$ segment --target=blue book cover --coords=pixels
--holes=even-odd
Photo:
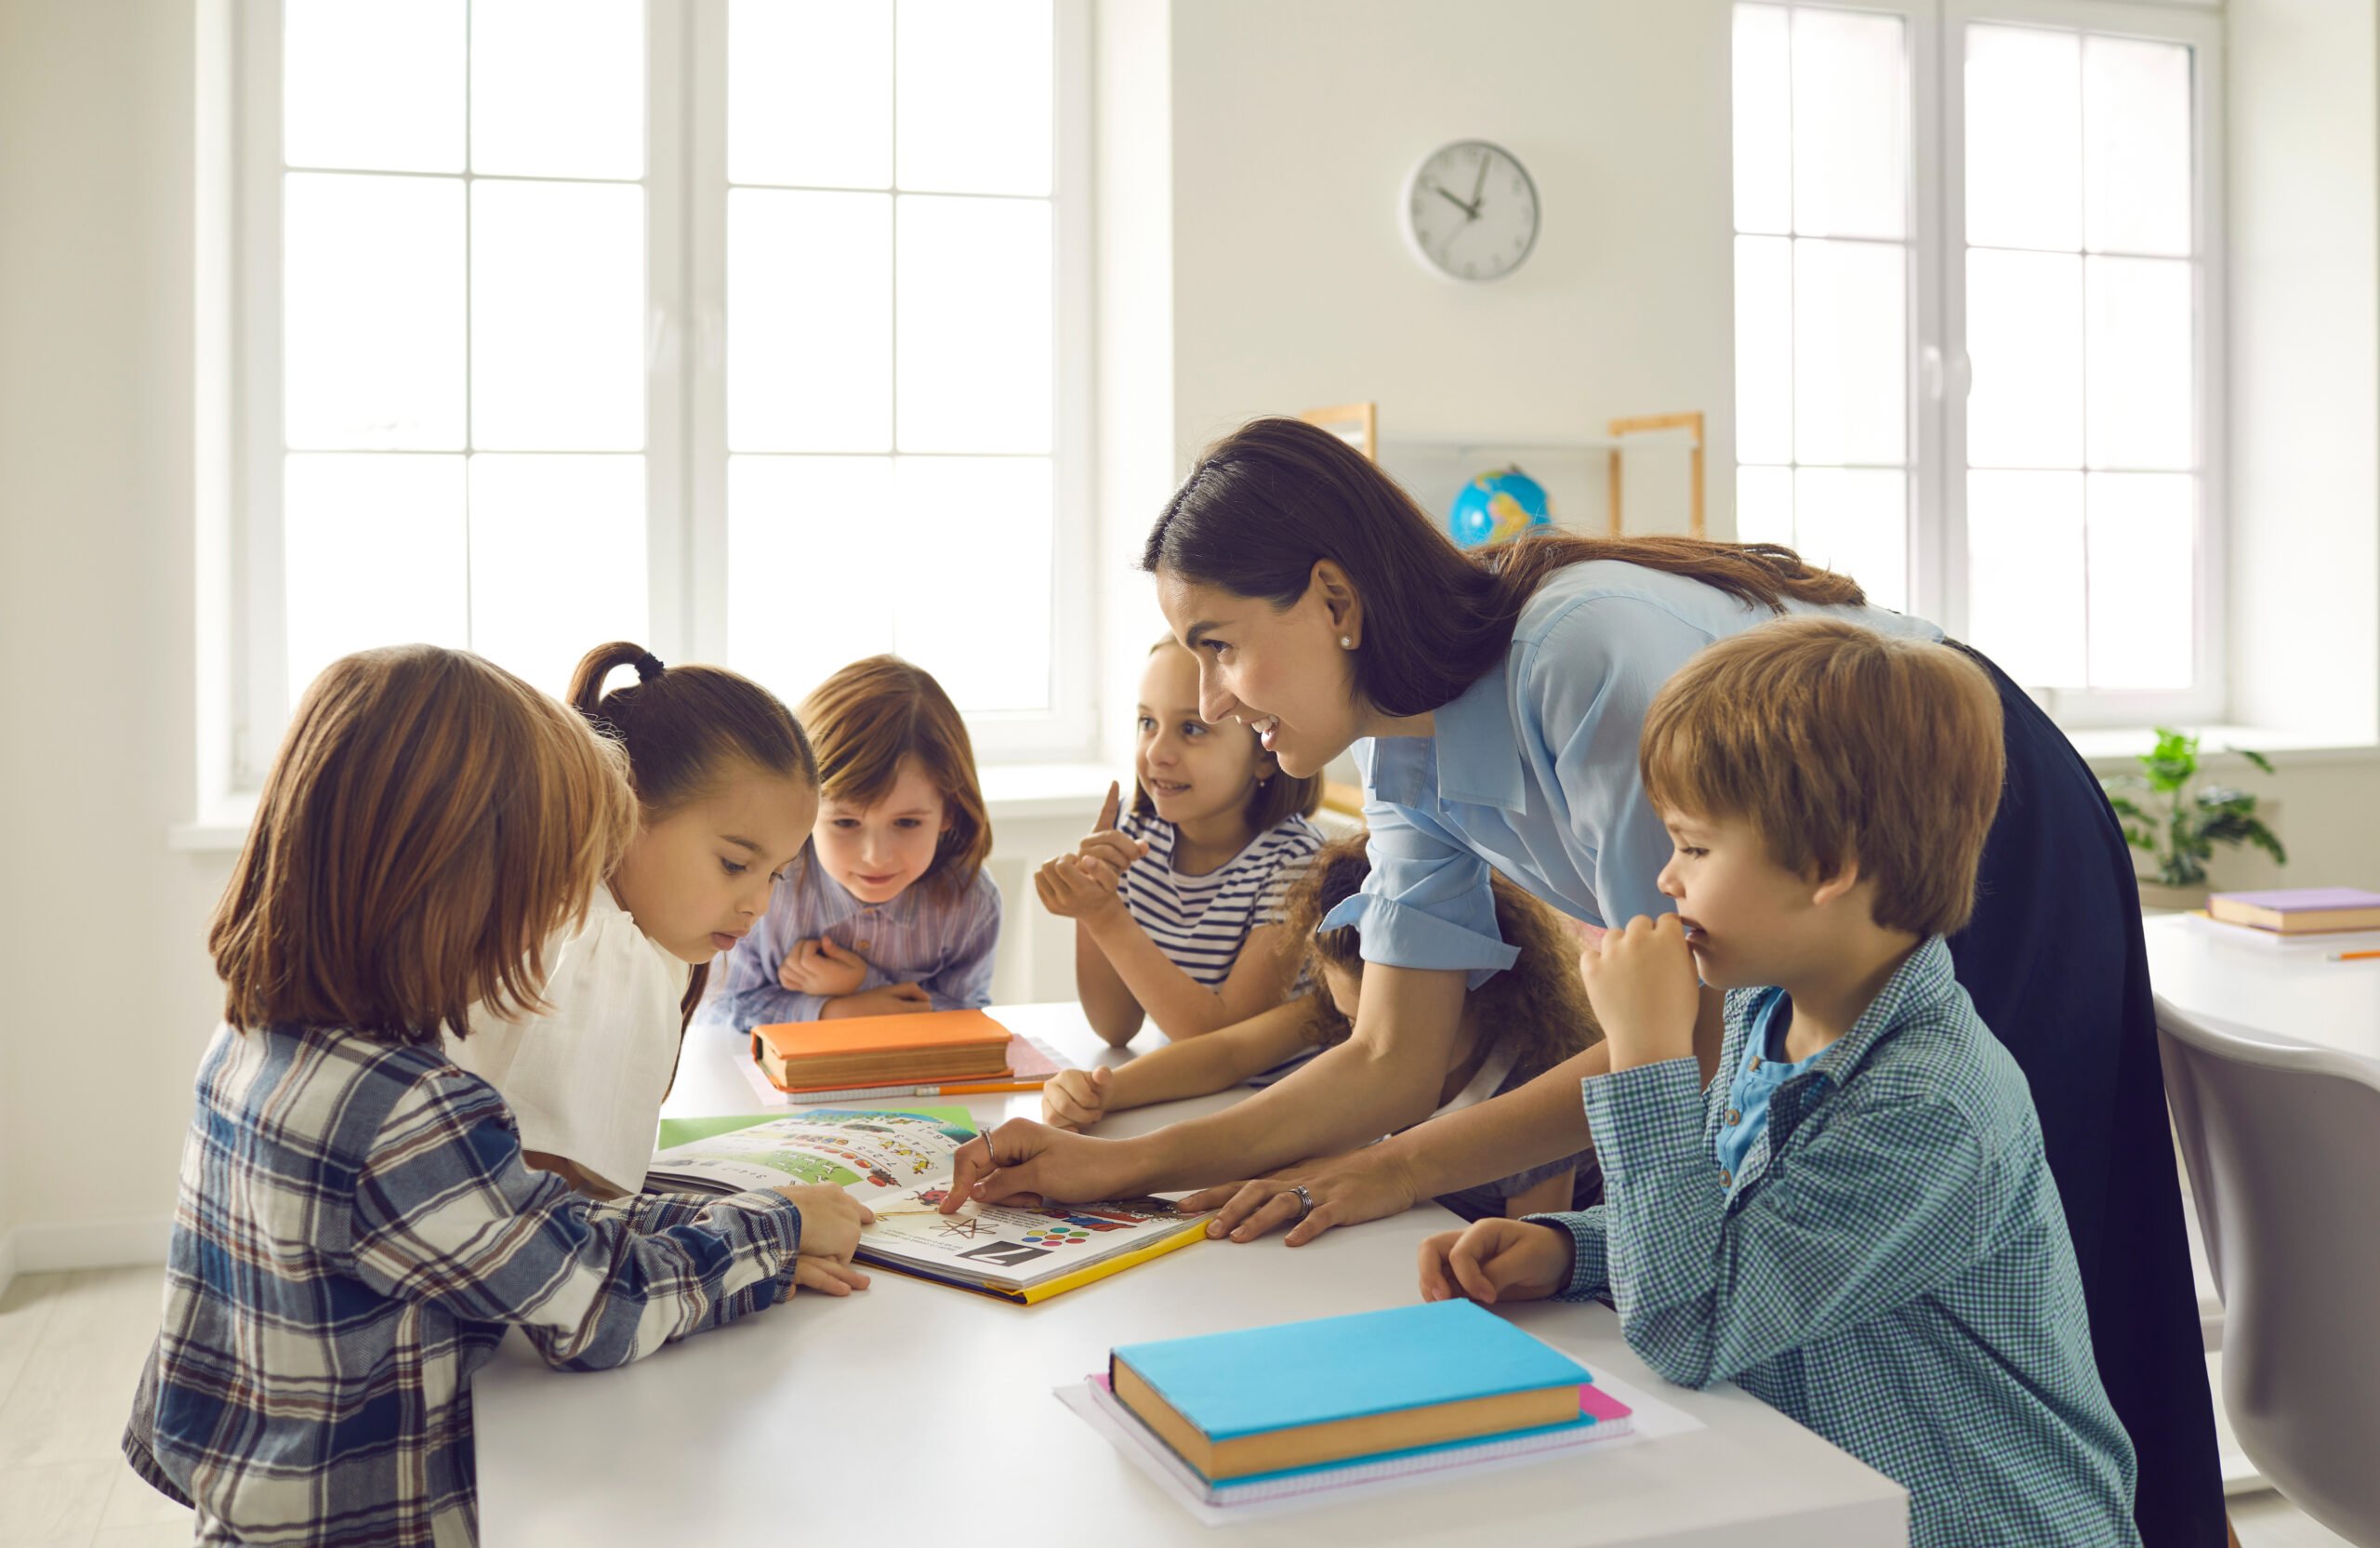
[[[1121,1346],[1112,1351],[1205,1436],[1217,1442],[1285,1429],[1593,1381],[1584,1367],[1473,1302],[1450,1301],[1213,1334]]]

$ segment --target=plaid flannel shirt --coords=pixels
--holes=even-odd
[[[1576,1245],[1569,1299],[1609,1292],[1631,1346],[1667,1380],[1696,1387],[1728,1379],[1903,1485],[1911,1492],[1912,1547],[2137,1544],[2132,1512],[2135,1458],[2096,1374],[2078,1271],[2026,1081],[1955,981],[1947,946],[1936,938],[1911,955],[1848,1033],[1772,1096],[1768,1124],[1733,1177],[1721,1170],[1713,1142],[1765,990],[1729,994],[1721,1075],[1699,1097],[1693,1059],[1639,1066],[1582,1081],[1584,1104],[1605,1174],[1606,1204],[1583,1212],[1531,1217],[1567,1230]]]
[[[344,1031],[280,1027],[242,1033],[220,1028],[200,1069],[194,1121],[185,1146],[159,1336],[142,1376],[123,1449],[150,1483],[196,1509],[198,1542],[450,1547],[477,1540],[469,1377],[515,1325],[550,1364],[578,1370],[616,1366],[779,1301],[790,1284],[799,1249],[800,1212],[774,1191],[701,1202],[649,1197],[595,1204],[523,1163],[514,1121],[495,1088],[450,1065],[436,1047],[395,1047]]]

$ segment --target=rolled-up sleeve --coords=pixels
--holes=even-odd
[[[1515,960],[1518,949],[1504,943],[1498,932],[1488,863],[1429,815],[1409,807],[1373,799],[1366,802],[1370,871],[1361,891],[1329,912],[1321,928],[1357,927],[1364,959],[1403,969],[1466,970],[1473,988]]]

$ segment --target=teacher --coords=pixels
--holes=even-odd
[[[1220,1113],[1129,1139],[1101,1140],[1015,1119],[961,1155],[950,1202],[1035,1193],[1078,1201],[1167,1188],[1208,1187],[1240,1238],[1295,1223],[1292,1242],[1578,1151],[1590,1144],[1578,1082],[1608,1064],[1598,1046],[1517,1091],[1428,1124],[1466,989],[1514,959],[1494,928],[1490,867],[1575,919],[1604,926],[1672,907],[1655,884],[1671,845],[1638,781],[1643,713],[1666,680],[1703,646],[1782,614],[1825,613],[1884,632],[1942,638],[1932,624],[1868,605],[1857,584],[1778,548],[1677,538],[1536,537],[1466,556],[1371,462],[1331,434],[1294,419],[1257,419],[1210,448],[1157,520],[1143,555],[1171,629],[1199,662],[1201,715],[1251,724],[1287,774],[1310,776],[1352,747],[1364,774],[1371,871],[1364,891],[1324,922],[1359,925],[1366,967],[1354,1034],[1287,1078]],[[2007,785],[1982,861],[1974,921],[1949,943],[1959,981],[2028,1077],[2079,1264],[2100,1374],[2139,1457],[2135,1514],[2148,1548],[2222,1548],[2226,1536],[2212,1409],[2165,1111],[2136,893],[2126,846],[2096,783],[2065,737],[2021,690],[1980,656],[2003,704]],[[1718,1052],[1719,996],[1708,990],[1697,1039],[1707,1076]]]

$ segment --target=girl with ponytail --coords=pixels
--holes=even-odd
[[[766,911],[773,880],[800,855],[818,811],[818,767],[809,741],[789,710],[767,690],[731,671],[706,666],[667,667],[641,645],[618,641],[589,651],[574,674],[567,697],[571,707],[624,755],[639,810],[638,831],[593,899],[582,925],[547,946],[546,1012],[508,1018],[475,1008],[469,1037],[448,1039],[454,1060],[497,1087],[515,1112],[530,1160],[598,1195],[635,1192],[641,1186],[660,1105],[671,1082],[685,1025],[703,995],[712,957],[733,948]],[[605,681],[620,668],[634,668],[637,681],[605,692]]]

